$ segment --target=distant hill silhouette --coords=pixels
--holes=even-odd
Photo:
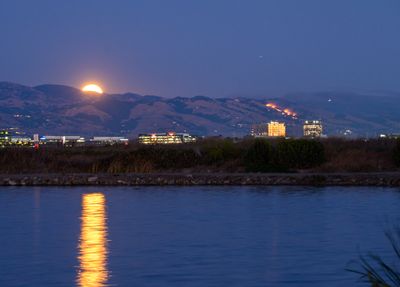
[[[381,133],[393,133],[400,132],[400,113],[398,109],[400,102],[400,94],[383,92],[376,93],[354,92],[331,92],[290,94],[284,97],[268,99],[234,98],[210,98],[205,96],[166,98],[154,96],[144,96],[132,93],[120,94],[104,94],[100,96],[86,95],[76,88],[59,85],[45,85],[30,87],[7,82],[0,82],[0,128],[17,127],[29,134],[37,133],[44,134],[76,134],[88,136],[97,135],[124,135],[135,138],[139,133],[174,131],[209,136],[213,135],[240,136],[248,134],[252,124],[274,120],[285,121],[288,126],[288,132],[293,135],[300,135],[302,121],[309,119],[319,119],[323,121],[326,134],[337,135],[348,129],[356,135],[371,136]],[[296,112],[298,118],[294,119],[265,106],[269,101],[283,108],[288,108]]]

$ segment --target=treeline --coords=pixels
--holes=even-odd
[[[139,173],[162,172],[292,172],[310,171],[317,172],[354,172],[377,171],[395,171],[400,165],[400,143],[393,140],[353,140],[333,139],[317,140],[295,139],[247,139],[243,140],[223,139],[206,139],[193,144],[181,145],[165,145],[147,146],[135,144],[126,146],[92,147],[58,148],[42,147],[38,150],[23,148],[10,148],[0,149],[0,173]]]

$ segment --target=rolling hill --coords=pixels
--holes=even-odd
[[[135,138],[139,133],[172,131],[189,133],[202,136],[222,135],[227,136],[242,136],[248,134],[252,124],[266,122],[273,120],[285,121],[288,126],[288,133],[292,135],[301,135],[301,123],[307,119],[319,119],[323,121],[326,135],[340,135],[349,129],[353,135],[364,136],[372,136],[382,133],[393,133],[400,132],[400,113],[396,110],[400,103],[400,94],[390,93],[332,92],[310,93],[296,93],[277,98],[252,99],[243,97],[237,98],[210,98],[205,96],[166,98],[155,96],[144,96],[132,93],[118,94],[88,95],[75,88],[61,85],[44,85],[32,87],[6,82],[0,82],[0,128],[16,127],[29,134],[70,134],[90,136],[97,135],[122,135]],[[266,103],[272,103],[282,110],[286,108],[296,112],[295,118],[270,107],[265,107]]]

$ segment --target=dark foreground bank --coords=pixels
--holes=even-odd
[[[302,186],[384,186],[393,187],[400,186],[400,172],[391,172],[389,173],[300,173],[296,174],[286,173],[275,174],[267,173],[262,174],[250,173],[245,174],[241,173],[221,174],[176,174],[172,173],[164,174],[84,174],[48,174],[16,175],[0,175],[0,186],[165,186],[169,185],[184,186],[209,185],[256,185],[287,186],[295,185]]]
[[[36,150],[29,148],[8,148],[0,149],[0,174],[73,174],[80,173],[101,174],[105,173],[112,174],[150,173],[159,174],[173,173],[180,174],[224,173],[228,174],[237,173],[316,173],[393,172],[400,171],[400,140],[389,139],[351,140],[330,138],[317,140],[307,139],[217,139],[202,139],[195,143],[182,145],[143,145],[133,144],[125,146],[89,147],[50,147],[44,146]]]

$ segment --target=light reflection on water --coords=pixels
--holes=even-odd
[[[108,286],[175,287],[221,286],[238,287],[258,286],[305,287],[365,286],[364,282],[357,282],[357,276],[345,270],[350,261],[367,252],[378,254],[392,263],[393,253],[384,234],[385,223],[400,222],[400,190],[387,188],[366,188],[249,187],[103,187],[94,193],[92,187],[67,188],[45,187],[22,187],[0,188],[0,287],[38,286],[42,287],[67,286],[104,287]]]
[[[79,260],[79,267],[77,279],[78,286],[87,287],[101,287],[106,285],[108,277],[107,262],[107,230],[106,219],[105,196],[101,193],[92,193],[90,194],[83,194],[82,203],[81,232],[80,237],[78,262]]]

